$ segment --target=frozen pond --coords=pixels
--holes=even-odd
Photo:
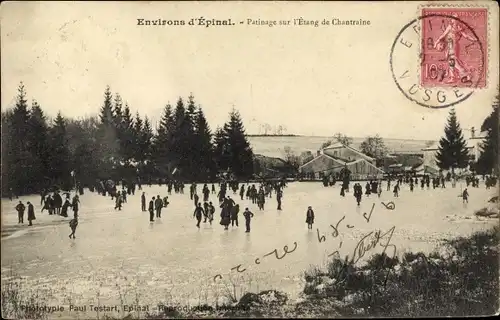
[[[240,212],[240,226],[224,231],[217,211],[213,225],[202,223],[201,228],[196,228],[193,216],[193,203],[188,193],[169,195],[170,205],[155,222],[149,223],[149,213],[140,211],[140,191],[129,197],[121,211],[114,211],[114,200],[87,191],[81,196],[80,221],[74,241],[67,238],[70,231],[67,218],[40,213],[40,196],[21,197],[22,202],[31,201],[35,204],[37,219],[32,227],[17,226],[16,201],[2,200],[2,283],[14,274],[22,277],[31,290],[43,290],[48,302],[54,305],[123,304],[155,305],[160,302],[185,304],[212,303],[230,292],[238,297],[245,291],[276,289],[287,292],[294,299],[303,288],[303,272],[311,265],[323,265],[334,250],[351,255],[360,239],[371,231],[388,231],[395,226],[391,243],[396,246],[398,255],[407,250],[430,252],[437,246],[440,239],[469,234],[496,225],[497,221],[476,218],[472,212],[485,206],[488,199],[495,193],[495,189],[469,188],[470,202],[464,205],[459,197],[461,187],[430,190],[415,189],[412,194],[404,184],[398,199],[384,189],[381,197],[364,197],[358,209],[351,191],[343,198],[339,196],[339,186],[325,188],[318,182],[295,182],[284,188],[283,211],[276,211],[276,198],[266,198],[266,209],[262,212],[250,201],[241,201],[237,195],[231,195],[243,210],[247,206],[255,214],[251,233],[244,233],[244,220]],[[167,196],[166,186],[142,187],[148,200],[154,195]],[[316,217],[313,230],[308,230],[304,220],[308,205],[313,207]],[[296,242],[297,249],[279,261],[274,254],[264,257],[276,248],[280,257],[286,244],[291,252]],[[337,239],[332,239],[330,224],[335,225],[345,215],[338,228],[340,234]],[[387,210],[381,203],[395,202],[395,210]],[[326,234],[326,241],[318,243],[317,227],[321,234]],[[240,264],[246,271],[242,273],[230,269]],[[368,214],[375,203],[369,223],[363,216],[364,212]],[[376,248],[366,255],[380,253],[383,248]],[[213,280],[216,274],[221,274],[223,279]],[[214,204],[218,203],[214,194],[210,196]]]

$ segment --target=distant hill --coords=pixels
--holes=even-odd
[[[245,136],[250,137],[298,137],[302,135],[288,134],[275,135],[269,134],[248,134]]]
[[[326,137],[290,135],[282,135],[278,136],[270,135],[248,135],[248,139],[255,154],[260,154],[269,157],[278,157],[283,158],[284,154],[283,147],[289,147],[297,154],[306,151],[311,151],[314,155],[318,149],[319,150],[322,144],[332,138]],[[383,139],[390,152],[419,152],[428,145],[429,140],[392,139]],[[353,142],[352,147],[359,149],[361,144],[365,138],[353,138]]]

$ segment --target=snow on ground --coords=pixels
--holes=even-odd
[[[323,265],[334,251],[352,256],[357,243],[369,232],[379,230],[383,233],[395,227],[391,241],[396,247],[399,255],[408,250],[430,252],[439,244],[440,239],[468,235],[476,231],[486,229],[496,224],[496,220],[476,218],[473,213],[486,205],[487,201],[496,191],[483,188],[469,188],[469,204],[462,204],[460,183],[456,188],[421,190],[417,187],[412,194],[404,184],[398,199],[384,189],[381,198],[374,196],[364,197],[360,207],[356,207],[352,191],[342,199],[339,186],[325,188],[318,182],[295,182],[284,189],[282,212],[276,210],[276,198],[266,199],[266,211],[259,211],[257,206],[246,200],[241,201],[237,195],[231,195],[239,204],[242,212],[246,206],[255,213],[251,233],[244,233],[244,219],[240,212],[240,226],[225,231],[219,224],[219,211],[212,225],[204,222],[198,230],[193,215],[193,203],[187,194],[173,194],[169,197],[170,205],[155,222],[149,223],[149,213],[140,211],[140,191],[129,197],[121,212],[113,210],[115,201],[87,190],[81,198],[80,219],[75,241],[68,238],[70,231],[67,218],[40,213],[40,196],[20,197],[23,202],[30,201],[35,204],[37,219],[32,227],[17,225],[16,202],[2,199],[2,283],[14,275],[20,275],[32,290],[39,287],[53,304],[61,305],[116,304],[136,304],[153,306],[160,302],[190,304],[211,303],[230,292],[238,297],[246,290],[255,291],[270,289],[283,290],[295,299],[303,288],[303,272],[313,265]],[[144,186],[143,190],[148,198],[167,195],[165,186]],[[305,222],[307,206],[313,206],[316,218],[313,230],[308,230]],[[265,257],[275,249],[281,258],[285,244],[290,253],[278,261],[274,253]],[[338,226],[339,236],[333,239],[331,225],[336,225],[345,216]],[[378,247],[366,253],[364,258],[381,252],[383,248]],[[388,210],[383,204],[392,201],[395,205],[395,210]],[[317,230],[327,239],[320,244]],[[368,216],[375,203],[369,223],[362,215]],[[230,269],[240,264],[242,273]],[[211,195],[211,202],[217,203],[215,195]],[[222,274],[222,279],[212,280],[218,274]]]

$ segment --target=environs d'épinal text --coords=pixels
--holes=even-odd
[[[165,19],[161,18],[153,19],[137,18],[136,25],[141,26],[200,26],[205,27],[245,25],[248,26],[266,26],[270,27],[279,26],[311,26],[315,27],[324,26],[370,26],[371,20],[355,19],[325,18],[321,20],[313,19],[307,19],[300,17],[291,19],[277,20],[256,19],[248,18],[243,20],[235,21],[230,18],[226,19],[219,19],[200,17],[186,20],[182,19]]]

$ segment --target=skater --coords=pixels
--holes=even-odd
[[[28,206],[28,215],[27,217],[29,222],[29,226],[32,226],[32,220],[36,220],[34,209],[34,206],[29,201],[27,202]]]
[[[240,189],[240,196],[241,200],[244,200],[245,190],[244,185],[242,185]]]
[[[18,213],[18,223],[24,223],[24,215],[25,207],[24,205],[20,200],[19,203],[15,208]]]
[[[468,199],[469,195],[467,189],[468,188],[465,188],[462,194],[463,202],[464,203],[468,203]]]
[[[71,229],[72,233],[69,236],[69,238],[73,238],[73,239],[77,238],[75,236],[76,229],[78,225],[78,219],[74,218],[69,222],[69,225]]]
[[[250,226],[251,218],[254,217],[254,214],[247,209],[249,208],[246,208],[243,214],[245,218],[246,227],[246,231],[244,232],[250,232]]]
[[[141,196],[141,208],[142,212],[145,212],[146,210],[146,201],[145,192],[143,192]]]
[[[79,205],[80,201],[79,200],[79,196],[75,194],[75,195],[72,200],[72,207],[74,214],[74,218],[77,219],[79,209]]]
[[[214,183],[212,183],[211,188],[212,194],[216,194],[216,191]]]
[[[115,211],[118,207],[119,211],[121,211],[122,205],[122,197],[120,193],[120,191],[118,191],[115,196],[115,209],[114,207]]]
[[[150,200],[148,210],[150,214],[150,222],[153,222],[154,220],[155,198],[153,195],[152,200]]]
[[[377,193],[379,198],[380,198],[382,191],[382,185],[381,180],[378,185],[378,188]]]
[[[234,226],[236,224],[237,228],[238,226],[238,218],[239,208],[239,204],[236,204],[235,206],[231,208],[231,226]]]
[[[410,191],[413,192],[414,188],[413,178],[412,180],[411,178],[410,183]]]
[[[201,205],[201,203],[198,203],[196,209],[194,211],[193,217],[196,217],[197,221],[197,228],[200,228],[200,224],[202,217],[202,216],[204,213],[204,211]]]
[[[68,209],[71,205],[70,201],[68,200],[70,199],[65,199],[65,201],[63,205],[62,206],[60,213],[60,215],[64,217],[68,217]]]
[[[314,222],[314,212],[311,206],[309,206],[307,211],[306,214],[306,222],[308,226],[308,229],[312,229],[312,226]]]
[[[158,194],[155,201],[156,217],[157,218],[161,218],[161,210],[163,206],[163,202]]]
[[[208,205],[209,211],[208,216],[209,218],[209,222],[211,226],[214,216],[215,212],[215,208],[212,203],[213,202],[209,202],[209,207]]]
[[[363,194],[362,187],[359,183],[356,183],[354,186],[354,196],[356,199],[358,207],[359,206],[361,201],[362,195]]]
[[[224,202],[221,206],[222,210],[221,211],[221,219],[220,224],[224,226],[224,230],[228,230],[228,227],[230,223],[230,210],[226,202]]]
[[[277,210],[282,210],[281,206],[282,192],[279,188],[277,191],[277,201],[278,205]]]
[[[399,183],[395,183],[397,184],[395,185],[393,190],[394,196],[394,197],[398,197],[399,196],[399,192],[400,186],[399,188]]]
[[[371,187],[369,182],[367,182],[365,186],[365,194],[368,198],[370,196],[371,192]]]
[[[209,204],[205,201],[203,204],[204,213],[203,216],[204,214],[204,219],[203,223],[206,223],[209,216],[210,211],[209,208]]]
[[[195,193],[193,197],[195,207],[197,207],[199,202],[199,196]]]
[[[167,196],[163,198],[163,207],[165,208],[169,205],[168,196]]]

